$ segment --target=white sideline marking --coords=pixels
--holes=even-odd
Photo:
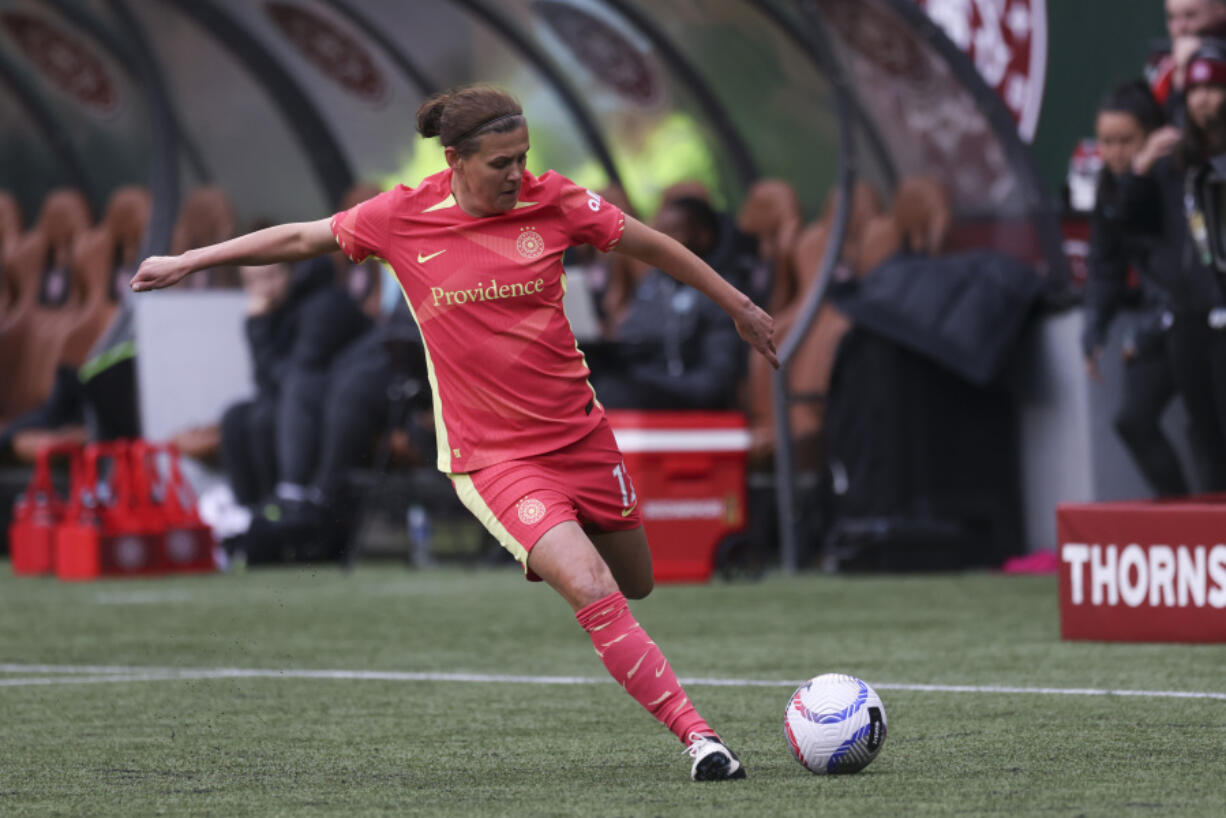
[[[178,591],[132,591],[128,592],[100,592],[95,595],[95,603],[102,604],[124,605],[131,604],[155,604],[190,601],[192,597],[189,593]]]
[[[117,682],[250,678],[482,683],[558,685],[611,684],[610,677],[552,676],[433,672],[284,669],[196,668],[80,665],[0,664],[0,673],[23,674],[49,674],[0,679],[0,687]],[[873,683],[874,689],[913,692],[1111,696],[1156,698],[1226,700],[1226,692],[1076,688],[1024,687],[1017,686]],[[771,680],[692,677],[680,679],[683,685],[727,687],[798,687],[803,680]]]
[[[0,687],[44,686],[66,684],[82,684],[112,682],[157,681],[188,677],[175,677],[164,675],[134,675],[116,674],[95,676],[80,675],[49,677],[8,678],[0,679]]]
[[[1018,693],[1022,694],[1144,697],[1158,698],[1226,700],[1226,692],[1169,691],[1135,690],[1123,689],[1016,687],[1010,686],[981,686],[906,684],[873,684],[875,689],[917,692],[988,693]]]

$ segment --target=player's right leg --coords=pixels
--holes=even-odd
[[[580,526],[572,493],[578,480],[574,469],[556,455],[499,464],[473,473],[450,475],[461,499],[497,540],[523,564],[528,579],[544,579],[571,605],[607,670],[638,702],[677,736],[694,758],[692,776],[697,780],[719,780],[744,777],[744,770],[733,752],[722,745],[691,703],[663,655],[630,612],[618,580],[640,596],[650,590],[650,558],[644,537],[629,536],[603,540],[621,574],[617,579],[599,551]],[[616,522],[626,525],[624,533],[642,528],[633,513],[624,515],[615,509]],[[613,474],[602,466],[598,472]]]

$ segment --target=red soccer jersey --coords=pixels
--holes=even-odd
[[[509,212],[481,219],[464,213],[452,194],[450,169],[425,178],[417,188],[397,187],[332,217],[331,228],[344,252],[356,263],[373,254],[385,260],[396,274],[423,337],[434,400],[439,470],[462,474],[500,462],[557,450],[590,433],[604,413],[587,378],[590,374],[562,306],[565,282],[561,258],[567,247],[588,243],[607,253],[618,243],[624,229],[624,214],[596,194],[551,171],[538,178],[525,172],[517,205]]]

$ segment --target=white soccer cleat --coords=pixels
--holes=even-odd
[[[694,759],[691,775],[693,781],[712,781],[742,779],[746,778],[746,772],[736,755],[717,738],[713,736],[704,736],[697,739],[686,748],[685,752]]]

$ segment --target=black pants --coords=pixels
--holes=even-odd
[[[238,502],[245,505],[252,505],[273,492],[277,479],[274,435],[276,412],[276,400],[270,397],[262,397],[255,400],[232,405],[223,415],[221,426],[221,455],[222,467]]]
[[[334,498],[348,471],[370,458],[374,441],[383,430],[389,403],[388,388],[392,375],[390,362],[375,332],[370,331],[351,343],[340,352],[327,368],[294,367],[283,382],[277,417],[277,456],[280,481],[315,488],[327,499]]]
[[[1156,495],[1165,497],[1187,495],[1188,487],[1179,458],[1161,426],[1161,417],[1177,393],[1173,369],[1163,336],[1140,345],[1135,356],[1125,363],[1123,378],[1121,405],[1115,417],[1115,428],[1142,474]]]
[[[55,429],[68,425],[87,425],[93,440],[110,440],[140,437],[140,422],[135,379],[135,360],[131,358],[117,362],[93,375],[88,382],[82,383],[78,369],[64,365],[57,367],[51,395],[44,403],[18,417],[0,431],[0,461],[12,457],[12,442],[19,432],[30,429]]]
[[[1209,491],[1226,491],[1226,331],[1210,329],[1205,315],[1179,314],[1168,333],[1168,346],[1174,378],[1190,419],[1193,439],[1199,454],[1198,464],[1203,474],[1203,487]]]
[[[12,444],[18,433],[31,429],[53,429],[70,424],[83,424],[85,420],[85,393],[76,370],[70,367],[62,366],[57,369],[51,395],[44,403],[18,416],[0,431],[0,461],[12,458]]]

